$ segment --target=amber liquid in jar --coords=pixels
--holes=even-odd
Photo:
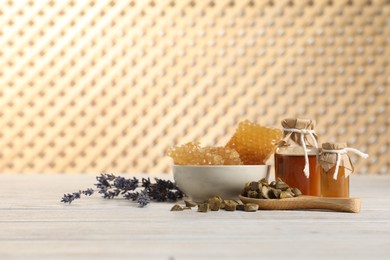
[[[345,172],[344,167],[339,167],[338,173],[337,180],[333,180],[333,175],[336,168],[334,167],[327,172],[326,172],[321,168],[320,172],[321,178],[321,195],[324,197],[349,197],[349,177],[345,178]]]
[[[291,187],[299,188],[303,195],[319,196],[321,195],[320,184],[320,175],[319,170],[316,169],[316,155],[309,155],[309,160],[310,168],[309,166],[310,175],[308,179],[303,172],[305,165],[305,157],[302,155],[289,155],[279,154],[275,153],[275,177],[278,178],[279,177]]]

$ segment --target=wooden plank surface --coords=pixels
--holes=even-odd
[[[195,211],[171,212],[172,203],[152,203],[145,208],[139,208],[133,203],[123,199],[105,200],[96,195],[90,198],[83,198],[70,205],[59,203],[63,194],[94,186],[95,180],[93,175],[70,174],[44,175],[40,174],[22,175],[7,175],[0,175],[0,259],[168,259],[247,259],[251,258],[326,259],[390,259],[390,201],[389,196],[390,176],[353,176],[351,183],[351,195],[362,198],[362,212],[358,214],[314,211],[259,211],[254,213],[221,211],[204,214]],[[168,174],[160,177],[171,178]]]

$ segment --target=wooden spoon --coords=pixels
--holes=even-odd
[[[240,195],[239,198],[244,203],[253,203],[259,205],[259,209],[270,210],[284,210],[307,209],[320,209],[331,210],[335,211],[356,213],[360,212],[360,207],[361,203],[359,198],[335,198],[325,197],[305,196],[301,196],[292,198],[280,199],[258,199],[245,197]]]

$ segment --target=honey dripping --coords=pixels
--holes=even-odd
[[[320,188],[320,177],[319,170],[316,169],[316,155],[308,155],[309,161],[309,169],[310,175],[308,179],[303,172],[305,165],[305,160],[304,156],[298,155],[288,155],[275,153],[275,178],[281,178],[285,182],[291,187],[296,187],[305,195],[320,196],[321,192]]]

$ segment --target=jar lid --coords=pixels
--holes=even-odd
[[[348,147],[346,143],[337,143],[327,142],[322,144],[322,150],[319,157],[319,165],[325,172],[329,172],[333,168],[338,165],[344,168],[344,172],[346,178],[354,171],[353,165],[348,155],[344,149]],[[333,177],[336,181],[338,172],[338,166],[334,172]]]
[[[315,124],[315,120],[299,118],[288,118],[283,120],[282,119],[281,125],[285,128],[306,129],[311,130],[314,128]]]
[[[322,144],[322,148],[326,150],[341,150],[345,148],[347,148],[347,144],[345,143],[335,143],[327,142]]]

